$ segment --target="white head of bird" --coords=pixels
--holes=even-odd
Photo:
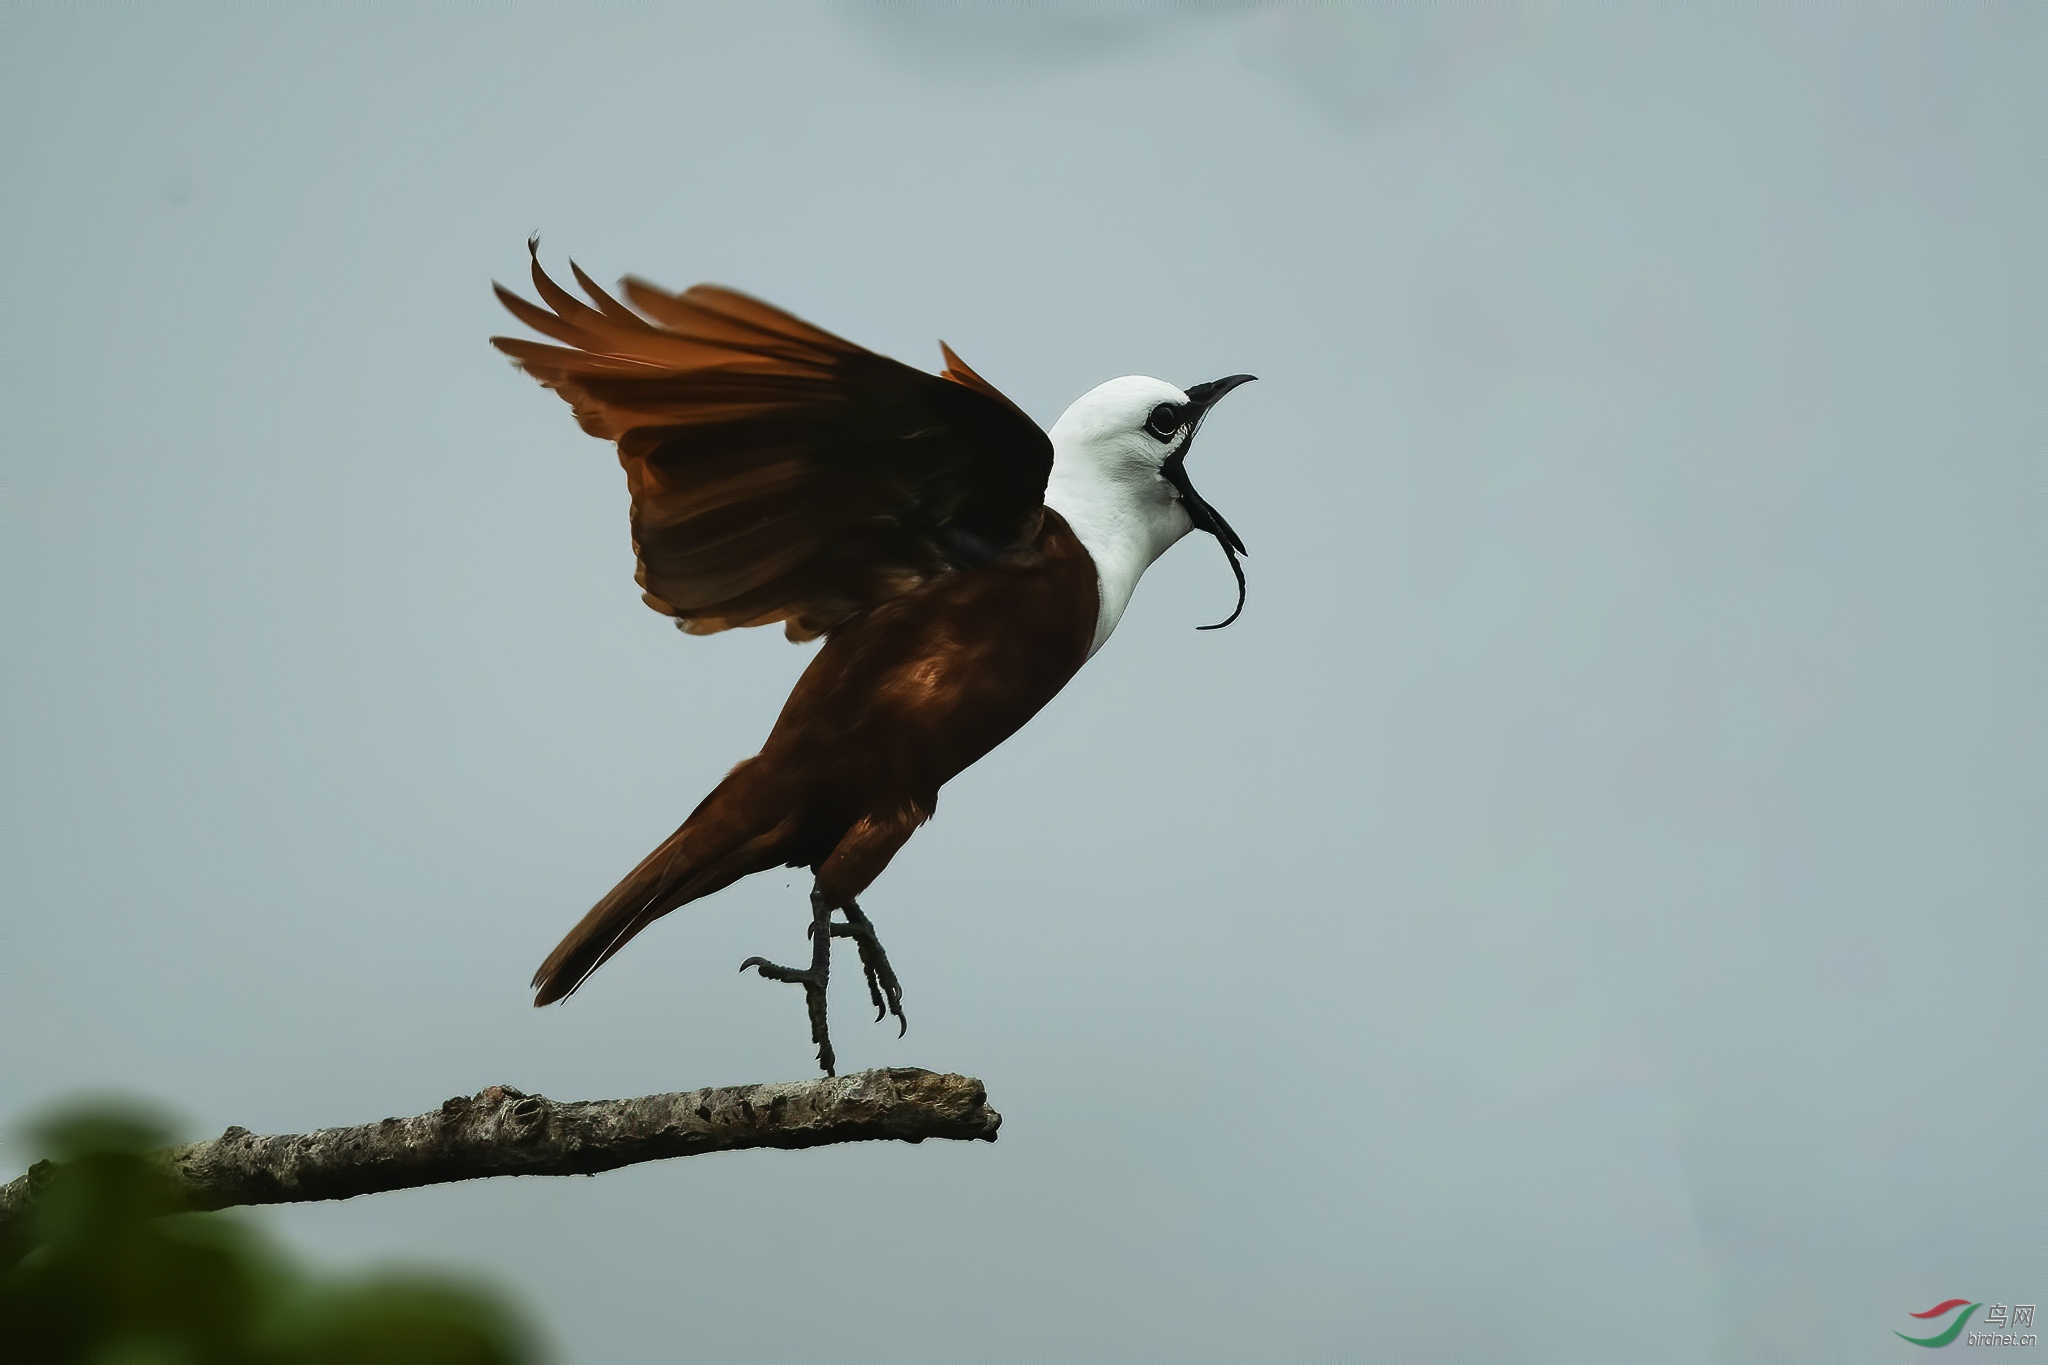
[[[1245,549],[1233,530],[1194,490],[1185,469],[1184,458],[1205,413],[1220,397],[1254,376],[1238,375],[1182,390],[1166,381],[1145,376],[1127,376],[1105,382],[1074,401],[1048,432],[1055,453],[1044,502],[1063,516],[1095,561],[1100,591],[1098,623],[1089,654],[1098,651],[1114,630],[1145,570],[1191,529],[1207,530],[1221,542],[1242,590],[1243,576],[1235,557]]]

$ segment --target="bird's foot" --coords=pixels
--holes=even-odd
[[[871,1000],[877,1011],[876,1020],[880,1021],[887,1015],[893,1015],[899,1021],[899,1038],[907,1031],[907,1021],[901,1005],[902,989],[871,922],[855,902],[849,900],[843,908],[847,923],[830,925],[831,936],[851,938],[857,945]]]
[[[830,939],[832,935],[831,908],[815,891],[813,897],[813,920],[808,931],[812,941],[812,963],[810,969],[799,969],[778,965],[758,956],[749,957],[739,966],[742,973],[752,967],[765,979],[803,985],[805,992],[813,1042],[818,1047],[818,1063],[826,1076],[835,1075],[835,1055],[830,1041],[826,1007],[829,976]]]
[[[765,979],[803,985],[820,1066],[827,1076],[835,1074],[835,1055],[829,1037],[827,1009],[831,939],[840,937],[851,938],[856,943],[877,1021],[892,1014],[899,1022],[899,1038],[908,1028],[901,1001],[902,989],[870,920],[853,900],[838,908],[846,914],[846,923],[833,923],[833,908],[818,891],[812,893],[813,919],[807,931],[812,941],[812,961],[808,969],[785,967],[758,956],[749,957],[740,965],[740,971],[755,970]]]

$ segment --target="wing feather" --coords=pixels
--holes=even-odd
[[[673,294],[634,278],[623,282],[624,303],[570,263],[587,303],[548,277],[530,243],[536,304],[498,285],[496,294],[515,318],[556,344],[496,336],[492,343],[568,402],[584,431],[615,442],[628,484],[637,579],[648,604],[694,634],[782,621],[792,639],[811,638],[934,576],[1028,547],[1036,537],[1051,460],[1050,441],[1025,413],[942,343],[945,370],[934,376],[878,355],[742,293],[706,284]]]

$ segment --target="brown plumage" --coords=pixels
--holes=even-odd
[[[704,285],[675,296],[633,280],[625,288],[643,319],[575,270],[590,305],[555,284],[534,260],[533,284],[551,312],[499,287],[498,296],[520,320],[567,346],[493,337],[493,343],[570,402],[585,432],[616,442],[632,496],[631,523],[645,601],[694,634],[783,620],[792,640],[830,636],[797,684],[761,752],[737,766],[669,837],[586,915],[535,973],[536,1005],[561,999],[652,920],[753,873],[784,865],[813,868],[819,894],[837,908],[858,898],[935,806],[939,787],[1024,724],[1085,661],[1097,616],[1095,566],[1060,516],[1042,505],[1052,448],[1038,426],[947,349],[943,375],[924,374],[817,329],[754,298]]]

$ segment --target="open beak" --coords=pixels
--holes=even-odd
[[[1185,456],[1207,411],[1226,394],[1240,385],[1254,380],[1255,376],[1239,374],[1187,388],[1189,417],[1188,428],[1179,445],[1165,460],[1161,470],[1162,476],[1175,488],[1194,526],[1215,536],[1221,545],[1237,582],[1238,600],[1235,608],[1224,621],[1197,629],[1218,629],[1233,623],[1242,612],[1246,597],[1246,580],[1237,555],[1248,553],[1236,532],[1194,489],[1185,469]]]

